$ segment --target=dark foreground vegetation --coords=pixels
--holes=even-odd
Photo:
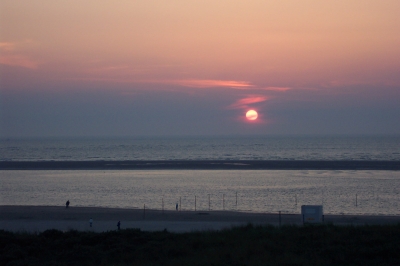
[[[165,231],[157,232],[144,232],[137,229],[131,229],[101,233],[70,231],[66,232],[50,230],[38,234],[20,233],[13,233],[5,231],[0,231],[0,265],[7,265],[400,265],[400,224],[380,226],[335,226],[331,225],[311,226],[285,226],[280,228],[271,226],[254,226],[250,225],[221,231],[197,232],[178,234]]]

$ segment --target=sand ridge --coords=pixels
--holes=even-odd
[[[398,161],[339,160],[267,160],[153,160],[155,161],[147,160],[108,161],[98,160],[93,161],[0,161],[0,170],[151,170],[179,170],[240,170],[332,170],[400,170],[400,165]]]
[[[99,232],[113,230],[117,229],[117,222],[121,220],[121,229],[128,228],[136,228],[146,231],[160,231],[165,229],[172,232],[183,232],[213,230],[219,230],[236,226],[245,225],[250,223],[254,225],[302,225],[302,219],[301,214],[257,213],[226,211],[181,211],[141,209],[127,209],[92,207],[76,207],[72,206],[67,209],[65,206],[0,206],[0,230],[17,231],[40,232],[50,229],[56,229],[65,231],[73,229],[82,231],[86,230]],[[324,222],[337,225],[394,224],[400,223],[400,216],[344,215],[324,215]],[[93,226],[89,227],[89,219],[93,218]]]

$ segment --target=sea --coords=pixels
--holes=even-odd
[[[71,202],[70,206],[175,210],[178,203],[179,210],[198,211],[232,211],[266,213],[300,213],[301,205],[322,205],[326,214],[400,215],[400,171],[390,170],[186,170],[159,170],[0,170],[0,205],[21,205],[64,206],[67,199]],[[0,161],[76,161],[173,160],[296,160],[338,161],[349,160],[374,161],[389,161],[400,162],[400,135],[360,136],[248,136],[182,137],[130,137],[108,138],[58,138],[0,139]]]

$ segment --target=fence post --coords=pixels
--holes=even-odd
[[[279,211],[279,227],[281,227],[281,211]]]
[[[237,208],[237,191],[236,193],[236,210]]]

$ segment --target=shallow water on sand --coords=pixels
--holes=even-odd
[[[353,171],[279,170],[151,170],[83,171],[77,170],[63,171],[39,170],[31,171],[0,171],[0,205],[48,205],[52,206],[63,205],[69,199],[72,206],[88,206],[130,208],[142,208],[174,210],[178,202],[180,209],[201,211],[214,210],[232,210],[256,212],[267,212],[300,213],[301,204],[322,205],[326,214],[369,214],[400,215],[400,171]]]

